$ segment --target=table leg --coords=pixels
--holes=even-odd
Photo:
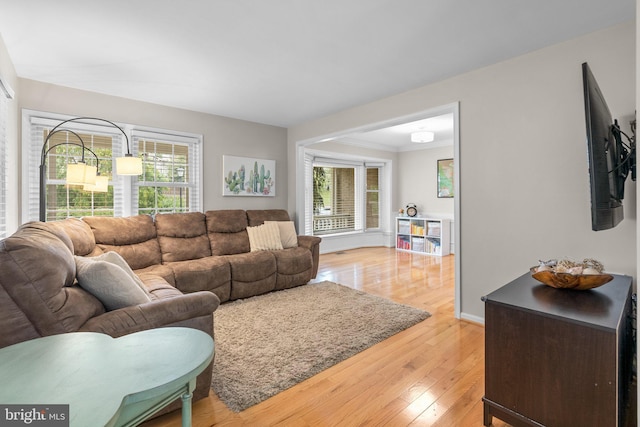
[[[182,427],[191,427],[192,423],[192,413],[191,409],[192,399],[192,393],[188,392],[183,394],[181,398],[182,400]]]

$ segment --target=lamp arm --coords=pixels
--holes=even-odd
[[[92,120],[97,121],[105,122],[111,125],[116,128],[124,135],[126,143],[127,151],[126,155],[130,156],[131,155],[129,143],[129,139],[127,135],[122,128],[113,122],[105,119],[92,117],[75,117],[77,118],[72,118],[64,121],[55,126],[51,131],[52,133],[61,126],[68,122]]]
[[[85,149],[91,152],[96,158],[96,162],[99,162],[96,154],[84,144],[84,142],[80,136],[80,135],[73,131],[65,129],[59,130],[52,130],[48,135],[43,144],[41,152],[41,164],[44,164],[47,155],[51,150],[53,148],[62,145],[74,145],[83,147],[82,154],[82,160],[84,163],[84,151]],[[67,142],[60,143],[52,146],[47,149],[47,144],[53,135],[60,132],[65,132],[70,133],[76,136],[80,142],[80,144],[75,143]]]
[[[47,158],[46,157],[51,150],[57,147],[64,145],[72,145],[77,146],[83,148],[83,157],[82,161],[84,162],[84,150],[88,151],[95,157],[96,163],[96,168],[99,175],[99,159],[97,155],[94,151],[87,147],[83,145],[77,143],[69,142],[64,142],[62,143],[56,144],[52,146],[44,152],[43,157],[43,158]],[[44,161],[43,163],[40,165],[44,165]]]

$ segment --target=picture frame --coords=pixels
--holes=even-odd
[[[454,159],[450,158],[451,159],[441,159],[437,160],[437,198],[454,198]]]
[[[276,160],[263,159],[248,157],[242,157],[227,155],[223,155],[223,196],[242,196],[265,197],[275,197],[276,191]]]

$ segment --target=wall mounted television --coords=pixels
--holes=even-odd
[[[592,228],[595,231],[611,229],[620,223],[624,219],[623,210],[624,187],[626,179],[630,172],[635,182],[635,119],[631,124],[634,137],[630,137],[621,130],[617,120],[613,119],[604,97],[588,64],[584,62],[582,66],[587,143],[589,168]],[[624,136],[628,142],[622,141]]]

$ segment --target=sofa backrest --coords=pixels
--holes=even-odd
[[[76,270],[71,240],[58,237],[61,229],[48,223],[30,222],[24,224],[12,235],[0,241],[0,316],[0,348],[27,340],[49,335],[75,331],[89,319],[104,312],[104,307],[95,297],[74,284]]]
[[[86,222],[78,218],[68,218],[63,220],[47,223],[53,233],[63,241],[67,238],[71,241],[72,245],[71,249],[74,255],[83,256],[92,256],[101,254],[103,252],[96,244],[95,238],[91,228]]]
[[[210,241],[212,255],[229,255],[250,252],[250,245],[248,235],[246,229],[248,225],[247,216],[245,210],[210,210],[205,213],[208,236]]]
[[[95,238],[96,244],[103,252],[114,251],[120,254],[134,270],[141,269],[152,265],[161,264],[162,260],[160,248],[157,238],[156,228],[152,217],[148,215],[138,215],[129,217],[84,217],[83,219],[91,228]]]
[[[268,210],[247,210],[246,213],[248,221],[248,226],[257,226],[262,225],[266,221],[289,221],[290,219],[289,215],[287,211],[282,209],[270,209]]]
[[[188,213],[156,214],[155,221],[159,245],[161,251],[162,263],[202,258],[211,255],[211,249],[204,214],[199,212],[192,212]]]

